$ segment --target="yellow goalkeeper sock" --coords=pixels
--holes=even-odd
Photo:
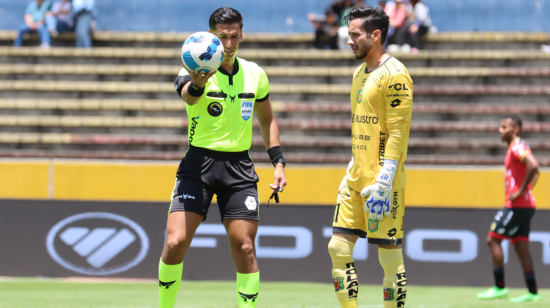
[[[385,276],[383,282],[383,288],[384,308],[390,308],[405,307],[406,294],[407,288],[407,280],[402,253],[402,249],[387,249],[379,248],[379,260],[384,270]]]
[[[159,265],[159,304],[160,308],[173,308],[175,303],[176,297],[181,281],[183,265],[183,262],[179,264],[173,265],[168,265],[164,263],[161,258]]]
[[[337,298],[340,303],[342,308],[357,308],[358,283],[355,265],[354,264],[352,254],[355,244],[341,237],[333,236],[328,246],[330,256],[333,264],[332,275]]]

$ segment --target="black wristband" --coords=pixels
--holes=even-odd
[[[274,146],[268,150],[268,153],[270,157],[270,159],[274,167],[279,163],[283,163],[283,167],[287,166],[286,165],[286,161],[284,159],[281,146]]]
[[[192,80],[187,90],[187,93],[192,96],[195,97],[201,97],[204,93],[205,89],[205,85],[201,88],[194,84]]]

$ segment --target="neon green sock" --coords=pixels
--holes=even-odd
[[[239,299],[239,308],[247,308],[251,307],[255,308],[257,304],[257,300],[259,289],[259,285],[260,277],[259,272],[247,274],[237,273],[237,288]]]
[[[176,298],[181,281],[182,272],[183,266],[183,262],[179,264],[173,265],[168,265],[163,263],[161,258],[159,265],[159,300],[160,308],[173,308],[175,303]]]

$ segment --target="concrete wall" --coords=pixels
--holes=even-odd
[[[178,162],[155,162],[63,160],[2,160],[0,164],[0,198],[73,200],[120,201],[152,201],[169,203],[169,196],[174,184]],[[407,170],[406,207],[488,208],[493,209],[502,207],[504,203],[504,167],[452,167],[409,166]],[[336,199],[337,189],[344,174],[345,166],[295,166],[289,165],[286,174],[289,185],[281,195],[281,205],[323,205],[334,206]],[[543,170],[534,191],[539,209],[550,209],[550,170]],[[258,164],[256,170],[261,180],[258,186],[261,203],[265,205],[271,193],[268,184],[273,180],[273,167],[266,164]]]
[[[98,29],[117,31],[197,31],[207,29],[207,21],[212,11],[221,6],[229,5],[241,11],[245,19],[245,31],[254,32],[308,32],[313,30],[305,17],[308,12],[322,13],[331,0],[287,0],[269,1],[235,0],[230,1],[224,0],[194,1],[188,0],[134,0],[130,1],[114,0],[96,0]],[[429,5],[434,24],[442,31],[550,31],[550,23],[543,18],[550,15],[550,0],[424,0]],[[28,0],[0,0],[0,29],[16,29],[23,20],[22,16]],[[367,0],[366,5],[376,5],[378,0]]]

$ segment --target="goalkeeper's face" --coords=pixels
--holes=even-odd
[[[347,43],[351,48],[357,60],[365,59],[372,48],[375,42],[379,41],[381,34],[381,30],[376,30],[372,33],[368,33],[363,27],[364,20],[360,18],[357,18],[349,22],[348,28],[349,38]]]
[[[243,38],[242,31],[240,27],[239,23],[225,24],[216,24],[216,30],[207,30],[219,38],[222,43],[224,47],[224,57],[223,62],[230,62],[236,55],[239,45]]]
[[[501,136],[501,140],[506,142],[508,143],[512,142],[517,135],[519,135],[519,128],[515,124],[512,119],[508,118],[506,118],[501,120],[501,124],[499,128],[499,132]]]

